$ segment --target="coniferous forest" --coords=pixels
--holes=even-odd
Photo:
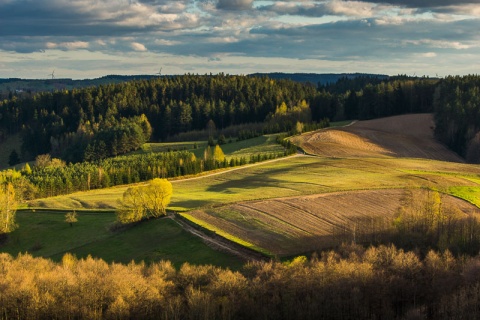
[[[0,139],[20,131],[22,138],[21,160],[32,160],[38,155],[48,153],[67,162],[91,161],[122,154],[139,148],[146,141],[165,141],[180,133],[206,129],[210,120],[219,131],[236,124],[263,123],[263,133],[291,131],[298,120],[304,123],[319,122],[327,118],[331,121],[350,119],[369,119],[409,113],[435,112],[436,132],[439,139],[461,155],[476,161],[475,151],[469,149],[479,129],[478,104],[479,76],[449,77],[442,79],[416,78],[400,76],[383,79],[365,76],[352,79],[344,78],[335,83],[324,85],[318,85],[282,80],[220,74],[216,75],[188,75],[156,78],[87,88],[13,96],[0,102]]]

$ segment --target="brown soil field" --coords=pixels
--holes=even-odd
[[[308,153],[329,157],[402,157],[431,159],[454,162],[464,162],[464,160],[434,138],[434,123],[432,114],[410,114],[379,119],[356,122],[349,126],[338,128],[330,128],[300,135],[291,139],[294,143],[300,146]]]
[[[392,227],[392,223],[395,216],[401,208],[405,210],[417,210],[413,207],[424,203],[428,196],[428,192],[420,189],[388,189],[386,190],[370,190],[332,193],[295,197],[281,198],[259,201],[242,202],[217,208],[198,210],[188,212],[193,216],[219,228],[230,234],[261,247],[278,256],[286,256],[329,248],[346,241],[370,241],[381,236]],[[454,207],[466,213],[473,213],[480,214],[480,209],[464,201],[450,196],[442,195],[442,205],[446,208]]]

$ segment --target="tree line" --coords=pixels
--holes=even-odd
[[[34,158],[36,155],[48,153],[68,161],[77,162],[85,159],[85,149],[90,143],[90,150],[96,151],[106,149],[113,155],[118,152],[112,145],[124,145],[111,140],[120,141],[124,135],[129,136],[139,130],[133,124],[131,118],[140,117],[143,122],[143,133],[148,132],[147,120],[151,127],[151,140],[156,141],[163,140],[178,133],[204,129],[210,120],[220,129],[236,124],[262,122],[284,102],[289,108],[293,108],[303,101],[309,102],[316,93],[316,87],[285,80],[271,80],[266,78],[220,75],[189,75],[157,78],[88,88],[39,93],[22,98],[13,97],[0,102],[0,129],[3,135],[21,132],[23,138],[22,159]],[[141,140],[150,136],[137,134]]]
[[[206,171],[222,168],[238,166],[285,156],[296,152],[296,147],[287,142],[283,142],[285,146],[285,151],[277,154],[257,154],[250,157],[233,157],[227,160],[219,144],[213,147],[207,146],[202,157],[196,157],[194,153],[185,151],[133,154],[120,156],[89,162],[69,163],[57,158],[52,158],[49,154],[37,156],[36,162],[32,167],[27,164],[22,170],[18,171],[11,169],[0,172],[0,181],[10,182],[17,188],[24,199],[48,197],[80,191],[84,191],[105,188],[118,185],[136,183],[151,180],[155,178],[171,178],[180,176],[193,175]]]
[[[474,319],[480,317],[480,258],[456,258],[448,251],[440,252],[430,251],[423,257],[413,251],[405,251],[392,245],[365,248],[357,245],[344,245],[334,251],[323,252],[310,258],[300,257],[288,261],[248,262],[239,272],[207,265],[197,266],[185,263],[178,270],[168,261],[153,263],[108,264],[102,260],[94,258],[76,259],[72,254],[66,254],[60,263],[24,254],[13,257],[7,254],[0,254],[0,317],[23,319],[209,319],[408,319],[417,318],[440,319]]]
[[[480,163],[480,76],[474,75],[470,75],[462,77],[446,77],[436,89],[434,97],[435,119],[436,125],[435,132],[437,137],[443,142],[455,151],[466,158],[469,162]]]
[[[32,159],[39,154],[50,153],[69,162],[75,162],[117,155],[138,148],[142,141],[150,140],[157,141],[169,139],[181,133],[205,130],[211,121],[219,131],[244,124],[263,123],[260,127],[263,133],[294,131],[298,122],[305,124],[318,123],[324,120],[367,119],[410,113],[435,112],[436,132],[439,139],[463,156],[474,158],[478,148],[469,147],[479,128],[477,113],[478,105],[478,76],[448,77],[444,79],[416,78],[401,76],[387,78],[359,77],[352,79],[341,79],[335,84],[317,86],[285,80],[273,80],[266,77],[251,77],[220,74],[216,75],[189,75],[157,78],[88,88],[37,93],[20,98],[14,97],[0,101],[0,138],[18,132],[22,134],[23,145],[20,154],[22,160]]]
[[[0,101],[0,136],[21,132],[23,138],[22,159],[27,160],[39,154],[51,153],[55,157],[74,162],[119,154],[137,148],[142,140],[160,141],[168,139],[180,133],[204,130],[209,122],[213,122],[216,128],[222,130],[238,124],[263,123],[262,133],[294,131],[298,121],[305,124],[318,123],[324,120],[366,119],[404,113],[432,111],[433,92],[438,81],[425,78],[395,78],[380,80],[376,78],[358,78],[348,81],[349,90],[345,91],[332,86],[317,86],[285,80],[273,80],[265,77],[218,75],[189,75],[157,78],[88,88],[37,93],[23,98],[14,97]],[[346,81],[341,79],[338,85]],[[121,149],[125,144],[127,150]]]

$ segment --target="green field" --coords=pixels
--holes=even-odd
[[[275,141],[278,134],[272,134],[270,135],[265,135],[250,139],[239,141],[235,141],[220,145],[227,159],[244,157],[248,158],[253,154],[272,154],[270,153],[276,154],[284,152],[284,148]],[[190,141],[186,142],[176,142],[154,143],[146,143],[141,149],[132,153],[164,152],[186,150],[194,153],[198,157],[203,157],[204,151],[207,147],[207,141]]]
[[[297,155],[266,162],[212,172],[197,177],[172,180],[174,192],[169,209],[184,212],[201,208],[212,212],[226,205],[246,201],[329,193],[343,191],[396,189],[423,189],[436,190],[465,200],[479,207],[480,183],[480,166],[423,159],[401,158],[331,158]],[[80,256],[84,256],[89,253],[100,256],[108,261],[124,261],[129,259],[156,260],[163,256],[177,263],[182,263],[181,259],[186,253],[175,248],[188,246],[189,241],[196,240],[193,236],[178,246],[168,249],[161,247],[138,249],[141,243],[126,238],[135,239],[145,237],[148,244],[155,243],[156,228],[171,226],[172,220],[160,220],[146,223],[120,234],[102,233],[92,227],[91,235],[86,232],[83,237],[88,243],[63,249],[58,248],[53,252],[32,240],[22,247],[17,246],[13,253],[38,247],[38,254],[58,259],[66,250],[72,250]],[[98,214],[99,210],[113,210],[118,207],[123,194],[129,186],[118,186],[112,188],[75,193],[68,195],[36,200],[29,203],[31,208],[92,210],[97,212],[83,214],[92,219],[88,225],[93,225],[110,215],[109,224],[113,223],[114,217],[111,213]],[[283,151],[283,147],[275,143],[275,134],[222,145],[226,157],[248,157],[253,154]],[[229,233],[219,227],[200,220],[185,213],[186,218],[233,241],[261,252],[266,252],[264,248],[251,241],[247,241],[237,234]],[[201,155],[206,143],[197,143],[198,148],[193,148],[194,142],[149,144],[140,152],[178,150],[190,150]],[[195,262],[201,263],[202,258],[190,257]],[[60,224],[69,231],[65,224],[60,216]],[[26,234],[16,238],[25,241]],[[48,239],[49,235],[45,235],[37,239]],[[50,230],[50,237],[58,232]],[[262,232],[260,223],[260,229],[255,225],[257,232]],[[108,230],[104,222],[102,228]],[[169,256],[169,252],[179,255]],[[119,252],[124,254],[122,258]]]
[[[242,167],[198,178],[173,181],[174,192],[170,206],[173,210],[190,210],[205,206],[210,207],[239,201],[264,199],[341,191],[400,188],[428,188],[437,190],[467,199],[469,193],[467,188],[461,193],[454,194],[452,187],[476,187],[480,186],[473,178],[480,179],[480,166],[420,159],[376,159],[344,159],[303,156],[294,156],[252,166]],[[112,188],[31,201],[31,205],[35,207],[69,209],[74,208],[115,208],[127,186]]]
[[[398,189],[423,189],[436,190],[468,201],[478,206],[480,191],[480,166],[423,159],[393,158],[325,158],[297,155],[268,162],[226,170],[205,176],[173,181],[173,194],[170,209],[184,212],[201,208],[206,212],[225,212],[225,205],[246,201],[270,199],[346,191]],[[113,209],[118,206],[121,197],[127,186],[79,193],[63,196],[32,201],[31,205],[36,207],[69,209],[74,208],[82,209],[107,208]],[[184,217],[233,241],[264,253],[269,251],[260,245],[237,234],[226,232],[221,226],[208,223],[186,213]],[[251,223],[251,232],[266,233],[270,225],[263,228],[261,222],[250,219],[247,223]],[[282,233],[282,230],[269,230]]]
[[[71,226],[63,221],[65,212],[59,211],[35,211],[26,210],[17,212],[17,221],[19,228],[10,234],[7,242],[1,246],[1,251],[16,255],[20,253],[28,252],[33,255],[50,258],[58,262],[66,252],[71,252],[79,258],[90,256],[101,258],[108,262],[114,262],[127,263],[133,260],[137,262],[143,261],[147,262],[165,260],[169,260],[178,267],[185,262],[193,264],[211,264],[238,269],[244,262],[233,256],[213,250],[202,242],[202,240],[190,234],[174,221],[168,218],[146,221],[134,226],[122,230],[112,231],[111,227],[115,221],[114,213],[100,212],[78,212],[78,222]]]

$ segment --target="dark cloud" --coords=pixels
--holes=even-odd
[[[0,36],[14,35],[19,36],[42,36],[65,35],[77,36],[81,35],[114,36],[127,35],[137,32],[144,32],[164,30],[185,29],[197,26],[192,14],[184,13],[186,1],[159,1],[145,0],[141,2],[109,0],[100,1],[90,0],[79,0],[74,2],[66,0],[39,0],[33,1],[18,0],[4,2],[0,1]]]
[[[273,4],[267,5],[259,7],[259,10],[262,11],[274,12],[279,15],[294,15],[310,17],[321,17],[331,13],[327,8],[325,3],[315,3],[311,5],[307,6],[305,3],[301,4],[292,4],[292,5],[284,3],[275,3]]]
[[[402,6],[406,6],[412,8],[433,8],[449,6],[453,6],[469,4],[480,4],[480,0],[358,0],[363,2],[378,3],[395,5]]]
[[[251,9],[253,4],[253,0],[219,0],[217,4],[217,8],[219,9],[230,10],[242,10]]]

